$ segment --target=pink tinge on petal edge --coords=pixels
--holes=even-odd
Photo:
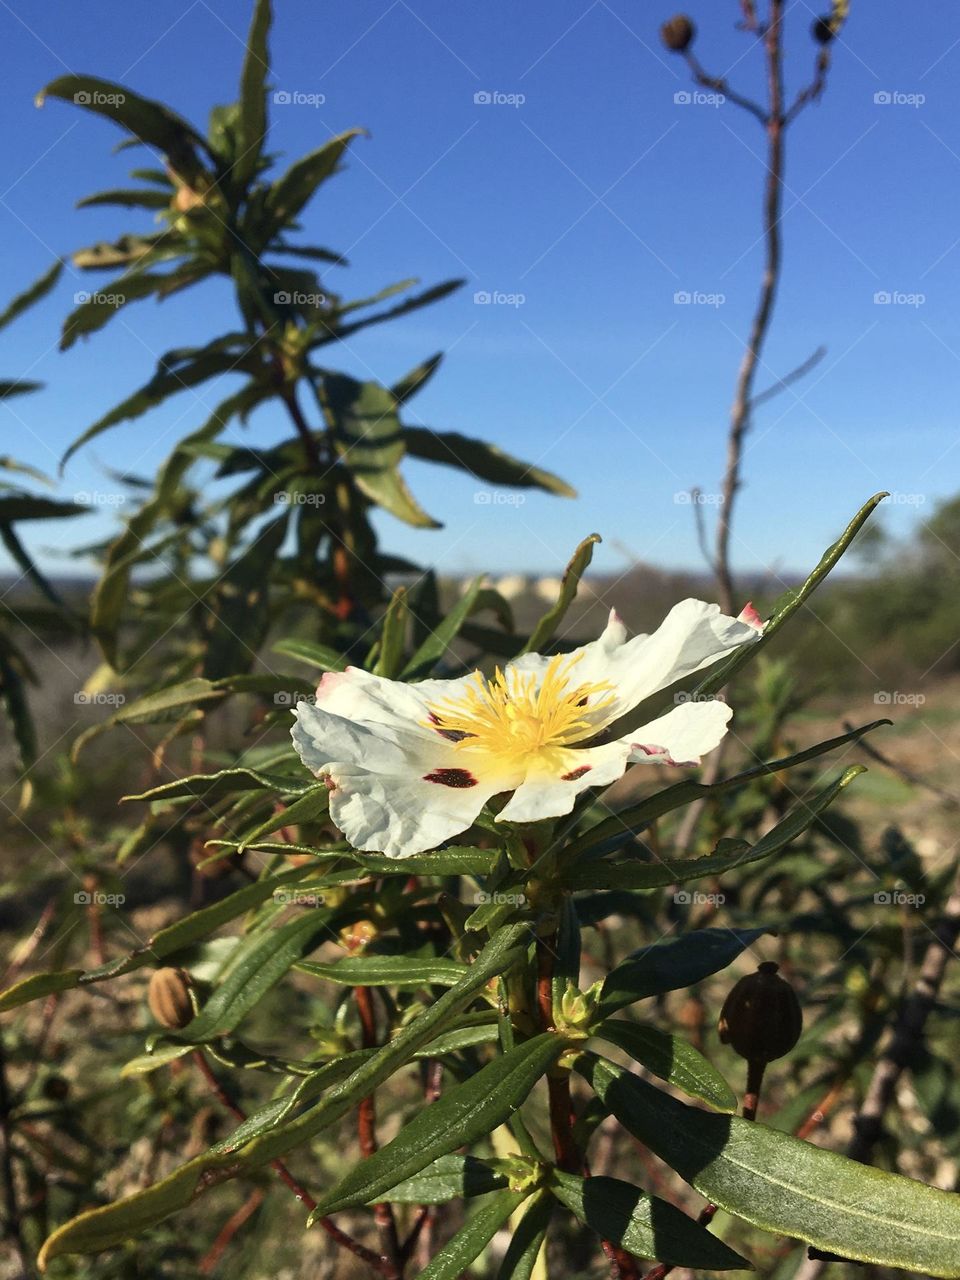
[[[738,616],[737,620],[746,623],[761,632],[764,627],[764,621],[760,616],[752,604],[752,602],[748,602]]]
[[[342,672],[327,671],[321,678],[316,690],[316,698],[319,703],[333,691],[334,687],[339,683],[348,675],[350,668]]]

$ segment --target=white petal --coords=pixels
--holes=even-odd
[[[349,762],[370,769],[391,771],[403,768],[407,764],[414,772],[425,745],[416,733],[409,732],[406,723],[398,720],[396,724],[372,724],[346,718],[302,700],[293,711],[297,721],[290,732],[301,760],[317,777],[331,761]]]
[[[657,719],[642,726],[620,741],[629,745],[631,749],[630,759],[634,762],[644,761],[652,763],[683,764],[698,764],[701,756],[715,748],[725,736],[732,711],[723,701],[711,701],[683,703]]]
[[[492,784],[451,785],[405,774],[374,773],[350,764],[332,763],[325,771],[331,782],[330,811],[333,821],[352,845],[359,850],[380,852],[391,858],[404,858],[434,848],[470,827],[487,801],[500,787]]]
[[[448,680],[426,680],[410,685],[377,676],[355,667],[349,667],[343,672],[329,672],[324,675],[316,691],[316,704],[319,709],[366,726],[386,726],[410,737],[416,735],[431,744],[444,736],[428,724],[431,705],[444,700],[459,700],[474,680],[473,674]]]
[[[569,750],[557,754],[553,769],[542,766],[528,770],[526,777],[497,817],[497,821],[531,822],[567,814],[573,809],[577,796],[587,788],[608,785],[620,778],[626,770],[630,756],[630,743],[616,742],[601,747]]]

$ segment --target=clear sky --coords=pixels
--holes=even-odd
[[[684,63],[661,50],[656,29],[671,10],[640,0],[277,0],[273,45],[275,89],[325,100],[276,105],[268,145],[292,158],[357,123],[371,132],[351,150],[348,167],[307,210],[304,239],[345,252],[352,266],[328,277],[336,292],[359,297],[394,279],[468,277],[467,287],[445,303],[352,340],[338,352],[340,368],[389,383],[438,348],[449,352],[439,376],[410,406],[411,420],[484,437],[568,477],[581,491],[576,503],[531,494],[521,506],[475,503],[476,481],[423,464],[405,463],[412,486],[445,529],[429,534],[380,520],[387,546],[447,571],[556,570],[581,535],[597,529],[606,538],[594,564],[616,572],[630,554],[667,566],[700,566],[690,507],[674,499],[693,484],[714,493],[722,471],[728,403],[758,287],[762,127],[736,107],[674,100],[690,87]],[[810,377],[757,412],[733,552],[739,567],[807,568],[864,498],[881,487],[897,492],[883,519],[902,533],[960,486],[957,389],[960,382],[960,8],[855,0],[822,102],[805,111],[789,135],[783,284],[760,386],[789,371],[823,343],[828,355]],[[211,104],[233,100],[250,12],[243,0],[98,0],[97,5],[0,3],[4,63],[4,172],[0,190],[4,299],[27,285],[59,253],[133,229],[150,230],[149,213],[72,208],[78,197],[123,182],[143,153],[110,154],[119,131],[70,105],[33,106],[36,90],[68,69],[122,81],[203,124]],[[67,444],[115,401],[148,379],[161,352],[235,327],[228,287],[216,283],[161,304],[141,303],[65,355],[55,351],[59,324],[76,291],[101,278],[67,272],[54,295],[0,338],[0,374],[45,379],[48,390],[5,408],[1,448],[51,472]],[[218,396],[184,394],[150,416],[105,435],[70,462],[61,493],[108,491],[104,467],[152,472]],[[700,61],[744,92],[761,92],[761,60],[751,38],[735,30],[736,0],[692,0]],[[810,77],[815,49],[808,30],[816,9],[792,0],[787,12],[788,82],[793,93]],[[106,509],[65,527],[71,540],[102,535],[116,512]],[[259,443],[288,434],[281,418],[260,415],[251,427]],[[52,527],[31,526],[38,551],[56,541]],[[513,296],[513,302],[475,303],[477,291]],[[675,303],[677,292],[712,296],[714,302]]]

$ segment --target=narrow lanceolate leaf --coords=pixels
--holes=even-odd
[[[763,635],[757,643],[742,646],[726,659],[715,665],[694,691],[697,696],[713,694],[722,688],[740,666],[754,658],[797,610],[804,606],[811,595],[836,565],[877,506],[887,496],[886,492],[880,492],[869,499],[861,508],[840,537],[825,553],[816,567],[799,589],[790,589],[779,597],[765,626]]]
[[[348,662],[342,655],[326,646],[305,640],[293,639],[285,639],[273,645],[273,651],[282,655],[291,657],[324,671],[343,671]]]
[[[465,1198],[489,1193],[506,1187],[509,1179],[503,1170],[475,1157],[450,1154],[441,1157],[412,1177],[391,1188],[385,1198],[392,1203],[421,1204],[440,1204],[456,1198]]]
[[[298,970],[323,979],[351,986],[391,986],[413,988],[431,985],[454,986],[469,972],[467,966],[443,957],[418,959],[397,955],[367,955],[350,957],[328,964],[304,961],[297,965]]]
[[[438,1157],[480,1139],[508,1120],[564,1049],[564,1041],[554,1033],[543,1033],[484,1066],[478,1073],[453,1088],[403,1127],[399,1136],[351,1170],[319,1203],[310,1220],[356,1205],[371,1202],[392,1186],[420,1171]]]
[[[612,852],[649,827],[654,820],[696,800],[738,789],[762,777],[792,768],[844,745],[857,741],[866,734],[892,722],[884,718],[862,726],[799,752],[757,766],[712,784],[704,784],[689,780],[668,787],[636,805],[630,806],[592,827],[584,835],[566,845],[566,856],[571,859],[582,853],[605,853]]]
[[[241,943],[231,960],[230,972],[205,1005],[200,1014],[181,1030],[164,1032],[163,1037],[182,1043],[199,1044],[230,1033],[239,1023],[303,956],[331,934],[329,922],[333,914],[330,910],[311,908],[304,914]]]
[[[233,1135],[148,1188],[109,1205],[80,1214],[56,1230],[44,1244],[39,1260],[42,1269],[54,1258],[65,1254],[95,1253],[137,1235],[180,1210],[216,1182],[259,1167],[303,1144],[336,1122],[362,1098],[368,1096],[467,1008],[488,980],[504,973],[526,953],[527,928],[519,925],[502,930],[476,958],[463,980],[426,1008],[393,1039],[370,1056],[364,1051],[363,1060],[346,1078],[332,1087],[314,1107],[284,1122],[263,1122],[253,1138],[243,1126]]]
[[[47,97],[55,97],[81,106],[112,121],[136,137],[139,141],[164,153],[178,171],[183,172],[195,148],[206,149],[206,142],[189,123],[162,104],[142,97],[124,86],[87,75],[68,74],[50,83],[37,97],[37,104],[41,106]]]
[[[62,271],[63,265],[62,261],[57,260],[36,282],[23,292],[15,297],[0,314],[0,330],[11,323],[31,306],[51,291],[57,282]]]
[[[247,50],[241,75],[237,157],[230,176],[235,185],[241,188],[256,173],[267,129],[266,80],[269,65],[268,36],[272,17],[270,0],[257,0],[247,41]]]
[[[146,791],[121,797],[125,801],[156,801],[192,798],[211,800],[242,791],[263,790],[285,794],[298,794],[309,790],[313,784],[300,778],[294,779],[244,766],[222,770],[212,774],[191,775],[151,788]]]
[[[674,940],[651,945],[629,955],[608,974],[601,989],[601,1011],[607,1015],[633,1002],[673,990],[686,988],[727,967],[748,947],[768,931],[761,928],[735,931],[723,928],[693,930]]]
[[[785,847],[810,827],[818,817],[856,777],[865,771],[865,766],[851,766],[832,784],[823,789],[809,801],[796,805],[785,818],[753,845],[737,841],[722,841],[713,854],[695,859],[649,863],[630,861],[611,863],[598,860],[577,864],[564,877],[567,887],[574,889],[651,889],[725,872],[766,858]]]
[[[185,710],[223,698],[226,692],[215,683],[200,677],[195,677],[124,705],[119,711],[78,736],[72,747],[72,757],[76,759],[82,747],[95,736],[120,723],[152,723],[174,719]]]
[[[497,1233],[529,1196],[530,1192],[504,1189],[492,1196],[471,1214],[465,1224],[419,1274],[420,1280],[459,1280]]]
[[[497,1280],[532,1280],[554,1210],[556,1202],[548,1190],[542,1189],[531,1199],[513,1235],[497,1275]]]
[[[620,1048],[653,1074],[689,1095],[707,1103],[718,1111],[732,1113],[737,1110],[737,1097],[723,1077],[704,1056],[680,1036],[669,1034],[650,1026],[612,1019],[604,1022],[593,1030],[594,1035]]]
[[[620,1123],[712,1202],[764,1230],[800,1239],[819,1249],[861,1262],[906,1269],[939,1277],[960,1277],[960,1197],[853,1161],[758,1123],[701,1111],[677,1101],[623,1070],[584,1054],[576,1066]]]
[[[564,572],[557,602],[540,620],[534,629],[523,652],[541,652],[553,637],[559,625],[576,596],[581,577],[591,563],[594,546],[602,540],[598,534],[591,534],[580,543]]]
[[[403,432],[407,453],[413,457],[460,468],[478,479],[492,484],[528,488],[539,488],[559,496],[575,497],[577,491],[555,474],[516,458],[493,445],[455,432],[439,432],[423,427],[405,426]]]
[[[751,1264],[698,1223],[667,1202],[650,1196],[637,1187],[615,1178],[599,1176],[586,1179],[554,1169],[551,1180],[551,1191],[578,1219],[604,1239],[619,1245],[634,1255],[683,1267],[711,1270],[752,1269]]]
[[[320,148],[295,162],[286,173],[273,184],[267,197],[267,212],[272,217],[276,231],[291,223],[319,186],[334,173],[343,154],[353,139],[363,133],[363,129],[353,128],[331,139]]]
[[[56,972],[42,972],[23,979],[0,994],[0,1013],[27,1003],[35,999],[76,987],[84,971],[75,969]]]
[[[440,623],[430,633],[418,648],[402,671],[401,678],[412,680],[425,677],[436,665],[456,638],[463,624],[471,614],[482,586],[483,577],[478,577],[470,585],[461,598]]]

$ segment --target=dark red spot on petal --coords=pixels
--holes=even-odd
[[[592,770],[592,766],[588,765],[583,765],[562,776],[562,780],[569,781],[575,781],[582,777]]]
[[[424,776],[424,780],[453,788],[466,788],[477,785],[477,781],[468,770],[459,768],[440,768]]]
[[[430,711],[428,717],[432,724],[436,727],[439,734],[446,739],[455,742],[460,742],[467,738],[476,736],[465,731],[442,728],[442,719],[434,713]]]
[[[665,749],[661,747],[642,744],[640,742],[631,744],[633,748],[642,752],[648,756],[666,755]]]

